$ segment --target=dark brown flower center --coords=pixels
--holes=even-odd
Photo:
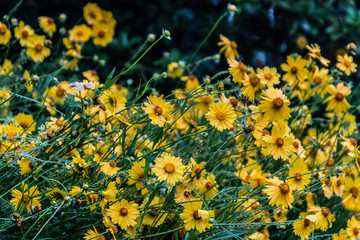
[[[58,97],[62,97],[65,96],[65,92],[62,88],[58,88],[56,92],[56,94]]]
[[[27,129],[29,127],[29,123],[24,121],[22,122],[19,123],[19,124],[23,129]]]
[[[350,190],[350,192],[354,198],[357,198],[358,194],[358,188],[356,187],[352,187]]]
[[[27,38],[29,35],[28,31],[24,30],[21,32],[22,39],[23,38]]]
[[[305,218],[304,221],[304,225],[305,227],[309,227],[311,223],[311,221],[309,219]]]
[[[128,210],[126,208],[122,207],[120,210],[120,215],[124,217],[128,215]]]
[[[106,111],[106,106],[102,104],[98,107],[104,111]]]
[[[298,72],[298,68],[295,66],[293,66],[290,71],[291,71],[292,74],[296,74]]]
[[[356,139],[352,138],[349,139],[349,140],[352,145],[356,147],[357,146],[357,142]]]
[[[293,141],[293,147],[296,149],[298,149],[300,145],[298,141]]]
[[[207,183],[206,181],[205,187],[208,189],[212,187],[213,185],[213,183],[209,181]]]
[[[162,115],[163,112],[161,107],[157,105],[156,104],[154,110],[156,115],[158,116]]]
[[[256,87],[258,85],[259,79],[257,76],[252,77],[250,78],[250,82],[253,87]]]
[[[184,196],[188,198],[189,196],[190,198],[191,193],[189,191],[185,191],[184,194]]]
[[[27,202],[29,199],[27,192],[26,194],[25,192],[22,196],[22,200],[23,202]]]
[[[230,42],[230,46],[232,49],[236,49],[237,48],[237,44],[233,41]]]
[[[241,72],[246,72],[247,68],[246,65],[241,62],[238,63],[238,68],[239,68]]]
[[[116,167],[116,162],[114,160],[110,160],[109,163],[110,166],[112,167]]]
[[[290,188],[288,184],[284,183],[281,183],[280,188],[281,193],[286,194],[290,192]]]
[[[313,80],[316,85],[319,85],[321,82],[322,78],[320,76],[316,76],[316,78],[315,76]]]
[[[354,227],[352,228],[353,234],[354,236],[358,237],[359,231],[360,233],[359,228],[355,227]]]
[[[325,185],[327,186],[331,185],[331,183],[330,179],[326,178],[324,181]]]
[[[325,217],[329,216],[330,212],[328,208],[324,207],[322,207],[321,210],[322,213],[324,217]]]
[[[267,73],[263,76],[267,79],[270,80],[272,78],[272,74],[271,73]]]
[[[195,210],[193,214],[194,219],[198,220],[202,218],[200,217],[199,214],[198,210]]]
[[[216,113],[216,115],[217,119],[222,120],[226,119],[225,118],[225,114],[223,112],[220,112]]]
[[[0,34],[3,35],[6,33],[7,27],[5,25],[1,25],[0,28]]]
[[[41,52],[43,48],[43,45],[39,43],[35,44],[35,51],[37,52]]]
[[[337,101],[341,101],[345,98],[344,97],[343,93],[339,92],[337,92],[335,96],[335,98]]]
[[[262,136],[269,135],[270,135],[270,133],[267,129],[263,129],[265,130],[262,130]]]
[[[279,109],[283,106],[283,100],[280,98],[278,97],[273,100],[273,104],[274,108]]]
[[[28,164],[30,169],[34,169],[34,164],[32,162],[28,162],[30,163]]]
[[[277,139],[276,137],[275,144],[279,147],[280,147],[284,145],[284,139],[279,137]]]
[[[296,181],[301,181],[302,180],[302,176],[301,173],[298,172],[294,175],[297,175],[295,178]]]
[[[342,185],[343,181],[341,179],[337,179],[337,185],[340,186]]]
[[[170,173],[174,172],[175,170],[175,168],[173,164],[171,163],[167,163],[164,167],[165,172]]]
[[[104,30],[99,30],[97,34],[99,38],[104,38],[106,34]]]

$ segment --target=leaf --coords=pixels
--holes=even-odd
[[[114,67],[112,71],[110,73],[106,79],[105,83],[102,89],[105,90],[109,89],[118,79],[118,77],[113,78],[114,73],[116,69],[116,67]]]

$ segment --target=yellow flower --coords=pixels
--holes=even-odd
[[[115,202],[116,200],[116,196],[118,192],[118,190],[116,188],[116,182],[113,181],[109,183],[106,190],[102,192],[101,191],[101,195],[104,199],[100,202],[100,206],[103,207],[109,202]]]
[[[157,227],[161,225],[165,220],[169,214],[165,211],[161,209],[163,203],[160,199],[159,197],[154,197],[149,203],[149,197],[145,199],[142,205],[143,209],[146,205],[148,207],[146,208],[148,213],[144,215],[143,222],[144,225],[148,225],[152,227]]]
[[[198,201],[200,202],[191,202],[187,203],[184,205],[184,209],[180,216],[184,221],[185,230],[190,231],[191,229],[195,229],[200,232],[204,232],[206,229],[211,227],[213,225],[209,223],[210,219],[214,217],[214,213],[212,210],[208,211],[204,210],[201,209],[202,205],[202,202]]]
[[[208,121],[210,121],[210,125],[214,126],[217,130],[221,131],[221,132],[226,129],[230,129],[233,125],[236,119],[236,114],[231,104],[227,104],[222,101],[218,101],[220,102],[210,104],[209,109],[209,111],[205,116]]]
[[[303,59],[300,55],[295,58],[290,55],[288,56],[287,57],[287,62],[281,64],[281,69],[285,72],[286,72],[283,76],[283,81],[288,81],[291,86],[293,87],[295,86],[297,82],[296,80],[303,81],[307,78],[308,74],[308,70],[305,68],[307,63],[305,59]]]
[[[131,185],[136,183],[136,188],[139,190],[143,188],[143,181],[141,180],[144,180],[144,171],[146,162],[144,158],[143,160],[142,160],[138,162],[134,162],[132,167],[131,168],[128,173],[129,173],[128,184]]]
[[[237,45],[234,41],[230,41],[230,40],[221,34],[220,35],[220,40],[221,40],[217,45],[222,47],[219,52],[222,53],[223,51],[226,58],[234,59],[239,57],[239,55],[237,51]]]
[[[9,29],[8,30],[7,25],[1,22],[0,23],[0,45],[6,45],[9,41],[11,37],[11,33]]]
[[[78,151],[75,151],[74,155],[72,157],[72,164],[78,164],[79,167],[84,168],[86,166],[86,162],[80,155]]]
[[[314,215],[305,216],[306,213],[301,213],[300,217],[303,217],[303,219],[301,219],[294,221],[293,226],[294,230],[294,234],[301,237],[301,239],[309,239],[310,234],[314,231],[316,227],[316,222],[315,224],[316,218]]]
[[[295,190],[301,190],[305,188],[310,182],[310,174],[306,174],[308,173],[308,168],[301,158],[298,158],[295,163],[292,164],[289,171],[289,177],[291,177],[292,178],[288,180],[288,183],[291,188]]]
[[[336,221],[335,220],[333,213],[332,215],[329,209],[325,207],[313,207],[308,209],[308,212],[314,214],[316,218],[316,222],[315,222],[317,226],[316,228],[321,230],[322,231],[326,231],[327,229],[332,227],[332,222]]]
[[[21,169],[20,174],[23,175],[24,175],[33,171],[34,169],[34,165],[33,163],[29,158],[25,157],[26,158],[23,158],[17,162]]]
[[[344,83],[338,83],[336,87],[333,85],[329,85],[327,91],[332,95],[323,102],[325,103],[329,102],[328,103],[326,110],[332,110],[336,113],[346,112],[346,110],[351,106],[348,102],[345,97],[349,95],[351,92],[351,88],[349,87],[344,86]]]
[[[141,108],[148,114],[148,117],[152,120],[151,123],[160,127],[164,127],[165,124],[169,115],[171,105],[163,99],[164,95],[159,96],[161,97],[154,96],[156,95],[152,95],[148,97],[147,96],[149,103],[144,103],[145,107]]]
[[[101,170],[105,175],[110,176],[114,175],[115,174],[119,171],[120,168],[118,167],[117,166],[116,162],[113,160],[111,160],[107,162],[101,162],[100,165],[102,166],[101,169]]]
[[[44,32],[51,34],[55,32],[56,32],[56,26],[53,19],[49,17],[43,16],[42,16],[38,18],[39,24],[40,28],[41,27]]]
[[[315,44],[313,48],[308,45],[306,45],[306,47],[310,52],[310,57],[312,57],[314,59],[318,59],[322,65],[326,66],[327,67],[330,62],[329,60],[324,58],[321,54],[321,50],[319,45]]]
[[[107,25],[103,23],[100,23],[93,26],[92,31],[93,41],[95,45],[99,45],[104,47],[108,44],[113,40],[114,30],[110,27]]]
[[[189,187],[183,184],[181,184],[176,186],[176,190],[174,198],[175,198],[175,202],[182,204],[183,204],[188,201],[192,201],[194,198],[191,193],[192,191]]]
[[[308,80],[310,81],[310,87],[318,94],[322,97],[326,94],[326,85],[331,79],[332,81],[332,77],[328,75],[329,70],[326,68],[321,68],[320,70],[318,66],[316,66],[310,72],[308,76]]]
[[[183,76],[181,77],[181,81],[185,81],[186,83],[185,87],[185,91],[187,90],[192,91],[198,87],[200,85],[198,79],[193,75],[189,75],[191,76]]]
[[[280,121],[288,119],[291,117],[290,113],[291,111],[289,107],[290,103],[290,102],[287,97],[283,94],[281,90],[270,87],[267,91],[263,92],[262,101],[261,99],[260,104],[258,107],[263,113],[264,111],[264,117],[269,120],[272,121]]]
[[[184,70],[181,65],[182,64],[180,64],[176,62],[174,62],[170,63],[167,67],[167,73],[168,77],[173,78],[179,77],[183,74]]]
[[[128,202],[127,200],[123,199],[121,201],[111,205],[106,211],[106,215],[109,216],[114,223],[119,225],[122,229],[126,230],[127,227],[134,227],[136,224],[136,219],[140,216],[140,212],[138,209],[138,204],[137,204],[133,202]]]
[[[13,199],[10,200],[10,203],[15,207],[15,211],[21,211],[25,208],[29,213],[31,212],[31,208],[29,207],[34,207],[36,206],[41,207],[40,201],[39,201],[41,197],[39,196],[40,194],[39,190],[37,190],[37,186],[35,186],[29,187],[26,183],[22,182],[21,187],[21,191],[14,189],[11,192]]]
[[[96,71],[94,70],[89,70],[82,73],[82,74],[85,78],[91,82],[99,82],[99,77]]]
[[[157,176],[160,181],[167,181],[170,185],[174,185],[179,181],[183,180],[183,175],[185,167],[182,163],[182,159],[179,157],[175,157],[167,153],[162,153],[162,155],[161,156],[156,158],[155,161],[155,165],[152,169],[152,170],[156,176]]]
[[[356,220],[355,216],[351,216],[353,217],[347,221],[347,230],[346,228],[347,233],[351,240],[355,240],[359,238],[360,238],[360,222],[357,220]]]
[[[263,140],[268,144],[266,151],[268,154],[273,156],[276,160],[280,158],[287,159],[293,152],[293,144],[292,146],[293,141],[291,137],[287,135],[285,126],[273,126],[271,133],[271,135],[267,135],[263,136]]]
[[[348,55],[349,54],[344,54],[346,55],[338,55],[337,58],[338,64],[337,62],[336,67],[342,71],[348,76],[352,73],[355,73],[356,71],[357,63],[356,65],[353,61],[353,57]]]
[[[61,190],[57,187],[56,187],[52,189],[47,188],[49,189],[46,190],[50,190],[50,192],[46,194],[46,195],[50,197],[51,200],[58,202],[60,202],[64,200],[66,196],[68,196],[67,192]]]
[[[346,178],[345,183],[345,190],[342,197],[342,205],[348,210],[357,212],[360,211],[360,201],[359,197],[360,189],[360,178],[356,178],[354,181],[352,178]]]
[[[228,69],[233,78],[233,80],[234,82],[239,84],[240,85],[243,81],[246,74],[247,67],[244,63],[236,61],[235,59],[229,59],[228,57],[227,61],[229,65],[229,67]]]
[[[96,240],[105,240],[105,237],[104,236],[99,234],[99,233],[95,227],[94,225],[93,228],[94,230],[91,229],[87,230],[87,232],[84,237],[84,239],[86,239],[91,240],[89,239]]]
[[[275,206],[280,206],[283,210],[287,208],[291,207],[291,203],[295,200],[292,194],[293,189],[291,189],[289,185],[286,183],[280,180],[276,177],[274,177],[270,179],[265,179],[265,186],[266,188],[262,191],[265,193],[269,196],[270,204],[272,206],[277,205]]]
[[[14,121],[17,122],[20,127],[25,131],[31,132],[35,131],[36,123],[33,118],[32,115],[28,114],[20,113],[14,117]]]
[[[87,3],[85,7],[83,9],[83,13],[85,21],[90,25],[96,24],[97,23],[101,20],[102,16],[102,9],[95,3]]]
[[[20,40],[20,45],[23,46],[23,47],[28,45],[29,43],[30,37],[34,34],[34,30],[28,25],[25,25],[23,21],[20,21],[19,25],[14,29],[15,37]]]
[[[205,195],[205,199],[210,199],[214,197],[218,192],[217,186],[216,182],[215,177],[213,174],[211,174],[203,180],[199,188],[199,194],[203,194]]]
[[[257,71],[257,75],[260,80],[260,83],[269,87],[270,87],[276,84],[280,83],[280,74],[277,73],[277,69],[275,67],[271,68],[267,66],[266,66],[262,69],[258,69]]]
[[[87,42],[90,38],[91,34],[91,30],[87,25],[83,24],[79,25],[74,26],[70,31],[69,29],[69,39],[71,42],[75,42],[80,43]]]
[[[256,93],[260,88],[260,80],[259,78],[255,72],[251,73],[253,74],[248,75],[246,74],[242,83],[243,83],[243,87],[241,88],[242,92],[242,95],[247,96],[249,100],[249,101],[254,102]]]
[[[27,55],[30,56],[33,61],[38,62],[38,61],[42,62],[46,57],[50,56],[50,49],[46,47],[44,43],[45,39],[45,36],[33,35],[31,37],[27,46]]]
[[[306,49],[305,48],[308,43],[308,42],[305,36],[300,35],[300,36],[297,37],[296,42],[297,47],[302,50],[302,49]]]

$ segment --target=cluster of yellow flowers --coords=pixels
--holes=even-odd
[[[155,74],[135,96],[133,90],[115,83],[118,78],[111,75],[103,83],[95,70],[82,71],[83,81],[60,81],[52,75],[49,82],[45,76],[38,76],[31,70],[23,70],[21,64],[4,61],[0,75],[21,79],[15,84],[0,89],[1,113],[9,116],[0,123],[0,168],[9,179],[16,178],[3,194],[3,211],[11,213],[12,220],[3,225],[10,229],[21,228],[26,235],[33,230],[45,228],[55,215],[59,224],[67,222],[91,226],[82,236],[87,239],[158,237],[191,238],[214,236],[223,231],[225,236],[248,239],[277,239],[278,233],[270,231],[271,225],[292,230],[292,235],[307,239],[314,233],[325,232],[335,240],[360,238],[360,222],[353,215],[360,212],[359,194],[360,186],[360,153],[355,136],[358,132],[356,118],[357,107],[350,105],[352,97],[350,75],[356,73],[356,65],[352,56],[357,48],[353,43],[348,46],[348,52],[338,56],[335,66],[322,56],[319,45],[306,46],[309,52],[304,56],[292,53],[281,66],[282,74],[274,67],[253,68],[240,61],[237,43],[220,34],[220,53],[224,53],[229,69],[212,76],[204,76],[201,82],[194,74],[191,63],[175,62],[168,64],[167,74]],[[68,63],[64,69],[74,69],[81,58],[81,47],[92,37],[95,45],[105,46],[112,41],[116,22],[111,12],[100,9],[96,4],[88,3],[84,8],[85,24],[74,26],[63,39]],[[50,54],[51,41],[35,34],[30,26],[21,21],[14,29],[15,36],[30,58],[36,61],[44,61]],[[174,89],[169,96],[151,94],[144,99],[152,80],[166,76],[179,81],[183,88]],[[53,19],[40,16],[39,25],[52,38],[57,29]],[[0,23],[0,44],[9,44],[11,33],[7,25]],[[38,103],[38,114],[31,113],[35,107],[21,108],[17,103],[23,99]],[[335,217],[345,209],[351,214],[340,215],[346,220]],[[337,232],[330,230],[335,223],[342,229]],[[219,61],[220,55],[210,59]],[[43,217],[49,221],[42,222]]]

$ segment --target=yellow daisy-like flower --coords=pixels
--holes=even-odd
[[[40,201],[40,192],[41,191],[37,190],[37,186],[35,186],[29,187],[26,183],[22,182],[21,187],[21,191],[14,188],[11,192],[13,199],[10,200],[10,203],[15,207],[15,211],[21,211],[25,208],[28,212],[32,212],[30,207],[34,207],[36,206],[41,207]]]
[[[100,235],[100,234],[95,227],[94,225],[93,228],[94,230],[91,229],[87,230],[87,232],[84,237],[84,239],[91,240],[89,239],[96,240],[105,240],[106,238],[102,235]]]
[[[206,229],[211,227],[213,225],[209,223],[210,219],[214,217],[214,213],[213,210],[208,211],[204,210],[201,209],[202,205],[201,201],[197,202],[193,202],[187,203],[184,205],[184,209],[180,216],[184,221],[185,230],[190,231],[191,229],[195,229],[200,232],[204,232]]]
[[[307,64],[306,60],[299,56],[298,55],[295,59],[293,56],[289,55],[288,57],[287,55],[287,62],[281,64],[281,69],[285,72],[286,72],[283,76],[283,80],[289,82],[289,84],[293,87],[297,84],[297,80],[302,81],[303,81],[307,78],[308,74],[308,70],[305,68]]]
[[[101,162],[100,165],[102,166],[101,169],[101,170],[105,175],[110,176],[111,176],[117,173],[120,169],[117,165],[115,161],[113,160],[111,160],[107,162]]]
[[[246,74],[247,67],[244,63],[236,61],[235,59],[229,59],[228,57],[227,61],[229,65],[229,67],[228,69],[233,78],[233,80],[234,82],[239,84],[240,85],[243,81]]]
[[[218,130],[222,132],[222,131],[226,129],[230,129],[235,121],[237,116],[231,104],[224,103],[223,101],[218,101],[220,102],[210,104],[209,109],[209,111],[205,116],[208,121],[210,121],[210,124],[216,128]]]
[[[121,201],[111,205],[106,211],[106,215],[109,216],[114,223],[119,225],[122,229],[126,230],[127,227],[134,227],[136,224],[136,219],[140,216],[140,212],[138,209],[138,204],[137,204],[133,202],[128,202],[127,200],[123,199]]]
[[[93,41],[95,45],[99,45],[104,47],[110,43],[113,39],[114,31],[114,29],[103,23],[99,23],[99,24],[94,25],[92,29],[92,33]]]
[[[338,83],[336,87],[333,85],[329,85],[327,91],[332,95],[323,102],[325,103],[329,102],[328,103],[326,110],[330,111],[332,110],[336,113],[346,112],[345,111],[351,106],[348,102],[345,97],[349,95],[351,92],[351,88],[349,87],[344,86],[344,83]]]
[[[349,54],[344,54],[346,55],[338,55],[337,58],[338,64],[337,62],[336,67],[342,71],[348,76],[352,73],[355,73],[356,71],[357,63],[356,65],[353,61],[353,57],[348,55]]]
[[[84,168],[86,166],[86,162],[80,155],[78,151],[75,151],[74,155],[72,157],[72,164],[78,164],[78,166]]]
[[[56,26],[54,21],[53,18],[48,17],[44,16],[38,17],[39,25],[42,29],[45,32],[51,34],[55,32],[56,32]]]
[[[181,77],[181,81],[185,81],[186,83],[185,87],[185,91],[187,90],[192,91],[198,87],[199,87],[200,84],[198,80],[194,75],[189,75],[191,76],[183,76]]]
[[[174,185],[179,181],[183,180],[183,176],[185,168],[185,167],[182,163],[182,159],[179,157],[175,157],[167,153],[162,153],[162,155],[161,156],[156,158],[155,161],[155,165],[152,169],[152,170],[156,176],[157,176],[160,181],[167,181],[170,185]]]
[[[271,87],[268,90],[263,92],[262,100],[260,101],[260,105],[257,107],[264,113],[264,117],[269,120],[274,121],[280,121],[288,119],[291,117],[290,113],[291,111],[289,107],[290,103],[290,102],[280,89],[276,89]]]
[[[151,199],[147,198],[145,199],[142,205],[143,209],[147,204],[147,208],[146,208],[148,213],[144,215],[143,222],[144,225],[148,225],[152,227],[157,227],[161,225],[165,220],[169,214],[165,211],[161,209],[163,202],[159,197],[154,197],[151,201],[150,203],[149,200]]]
[[[156,95],[152,95],[148,97],[148,99],[149,103],[144,103],[145,107],[141,108],[148,114],[148,117],[152,120],[151,123],[160,127],[164,127],[166,121],[169,116],[171,105],[163,99],[164,95],[159,96],[161,97],[154,96]]]
[[[239,57],[239,53],[237,51],[237,44],[233,41],[231,41],[226,37],[221,34],[220,35],[220,40],[221,40],[217,45],[222,47],[219,52],[222,53],[223,51],[226,58],[234,59]]]
[[[68,196],[67,192],[61,190],[57,187],[56,187],[52,189],[48,188],[47,190],[50,190],[50,192],[46,194],[46,195],[50,197],[51,200],[58,202],[60,202],[64,200],[66,196]]]
[[[327,67],[330,62],[329,60],[324,58],[325,57],[322,57],[321,53],[321,49],[319,45],[315,44],[313,48],[308,45],[306,45],[306,47],[310,52],[309,54],[311,58],[316,59],[318,59],[322,65],[326,66]]]
[[[249,101],[254,102],[256,93],[260,88],[260,81],[259,77],[255,74],[251,74],[249,77],[247,74],[244,76],[243,85],[241,89],[242,91],[242,95],[248,97]]]
[[[261,84],[270,87],[276,84],[280,83],[280,74],[277,73],[277,69],[275,67],[271,68],[267,66],[266,66],[262,69],[258,69],[257,72],[257,76],[259,77],[260,81]]]
[[[265,193],[269,196],[270,204],[272,206],[277,205],[275,206],[280,206],[283,210],[291,207],[291,203],[295,200],[292,194],[293,189],[291,189],[289,185],[286,183],[280,180],[276,177],[274,177],[270,179],[265,179],[265,183],[266,187],[263,191]]]
[[[26,158],[23,158],[17,162],[21,169],[20,174],[23,175],[24,175],[33,171],[34,169],[34,165],[33,163],[29,158],[25,157]]]
[[[273,156],[276,160],[280,158],[280,157],[284,159],[288,158],[293,152],[294,150],[292,145],[293,141],[291,137],[287,134],[285,126],[273,126],[271,133],[271,135],[267,135],[263,136],[263,138],[264,142],[268,144],[266,151],[268,154]]]
[[[6,24],[2,23],[1,21],[0,24],[0,45],[6,45],[9,41],[11,37],[11,33]]]
[[[84,24],[80,24],[82,25],[78,25],[74,26],[70,31],[69,29],[69,40],[72,42],[77,42],[81,43],[86,42],[90,39],[91,33],[91,28]]]
[[[174,62],[170,63],[167,67],[167,73],[168,77],[173,78],[179,77],[183,74],[184,70],[181,65],[182,64],[180,64],[176,62]]]
[[[324,207],[313,207],[308,209],[308,212],[314,214],[316,217],[316,223],[317,227],[316,228],[320,229],[322,231],[326,231],[327,229],[332,227],[332,222],[336,221],[335,220],[335,218],[333,214],[332,215],[330,211],[328,208]]]
[[[131,185],[136,183],[136,188],[139,190],[143,188],[144,187],[143,185],[144,175],[144,171],[146,162],[144,158],[143,160],[136,162],[134,162],[132,167],[131,168],[128,173],[129,173],[128,184]]]
[[[316,222],[316,217],[313,215],[305,216],[306,213],[302,213],[299,216],[304,218],[294,221],[293,226],[294,230],[294,234],[301,237],[301,239],[309,239],[311,233],[316,229],[316,225],[315,220]]]
[[[357,220],[356,219],[354,215],[352,218],[347,221],[347,230],[346,228],[347,233],[351,240],[355,240],[359,238],[360,238],[360,222]]]
[[[44,43],[45,41],[45,36],[33,35],[30,39],[28,45],[27,51],[27,55],[30,56],[33,61],[38,62],[38,61],[42,62],[46,57],[50,56],[50,49],[46,47]]]
[[[21,128],[25,131],[31,132],[35,131],[36,123],[33,118],[32,115],[28,114],[20,113],[14,117],[15,122],[17,122]]]
[[[97,73],[97,71],[93,70],[89,70],[82,73],[82,74],[85,78],[91,82],[97,82],[95,83],[99,82],[99,77]]]
[[[23,47],[28,45],[29,43],[30,37],[34,34],[34,30],[28,25],[24,25],[26,24],[22,21],[21,20],[19,24],[16,28],[15,26],[14,33],[16,38],[20,40],[20,45],[23,46]]]
[[[115,202],[116,200],[116,196],[118,192],[117,188],[116,187],[116,182],[113,181],[109,183],[106,190],[102,192],[101,193],[101,197],[102,195],[103,199],[100,203],[100,206],[103,207],[109,202]]]
[[[293,189],[296,190],[301,190],[305,188],[310,182],[310,174],[305,174],[308,173],[308,168],[301,158],[298,158],[295,163],[291,165],[289,172],[289,177],[291,177],[288,181],[289,186]]]
[[[192,201],[194,198],[191,193],[192,191],[189,187],[183,184],[181,184],[176,186],[176,190],[174,198],[175,198],[175,202],[183,204],[188,201]]]
[[[95,3],[87,3],[83,9],[83,13],[85,21],[90,25],[96,24],[97,23],[102,19],[102,9]]]

